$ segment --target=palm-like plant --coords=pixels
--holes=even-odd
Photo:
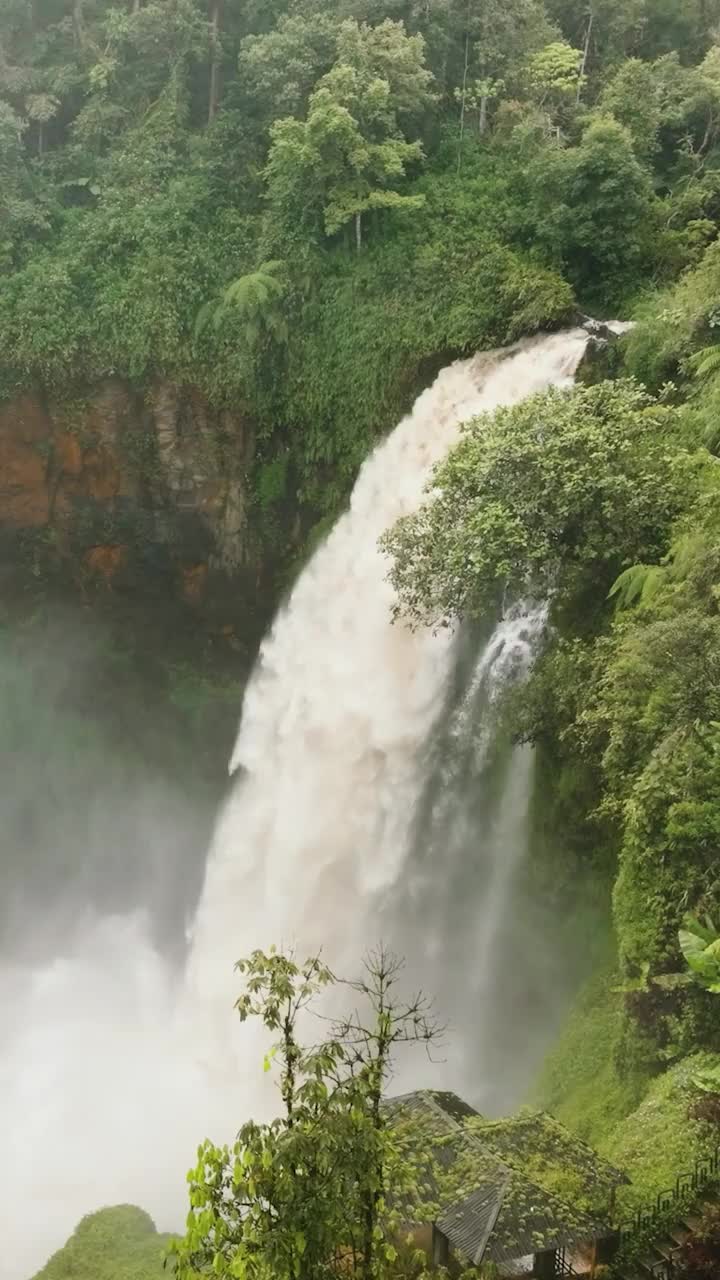
[[[646,604],[661,586],[665,577],[665,566],[638,564],[630,567],[621,573],[612,585],[607,598],[614,598],[619,609],[624,610],[636,605]]]
[[[265,333],[278,342],[286,341],[288,333],[287,323],[281,305],[287,290],[287,284],[283,278],[284,262],[273,260],[262,264],[256,271],[244,275],[229,285],[219,298],[212,299],[203,306],[198,314],[195,325],[195,338],[199,337],[209,324],[218,332],[232,313],[243,322],[245,337],[249,347],[254,350]]]
[[[720,995],[720,936],[711,918],[706,916],[704,923],[689,914],[684,921],[685,927],[679,931],[678,937],[681,950],[694,980],[708,991]],[[712,1094],[720,1094],[720,1065],[712,1065],[692,1075],[692,1082],[700,1092]]]

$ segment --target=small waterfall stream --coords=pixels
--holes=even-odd
[[[414,982],[432,993],[450,1028],[440,1075],[479,1110],[495,1112],[513,1104],[524,1084],[524,1070],[508,1044],[508,1030],[514,1020],[522,1021],[505,981],[514,951],[506,945],[516,878],[527,853],[529,803],[533,777],[533,753],[529,748],[509,745],[496,718],[504,691],[526,677],[548,619],[546,606],[518,604],[476,648],[476,658],[464,675],[459,663],[460,688],[435,736],[423,794],[417,807],[414,836],[402,878],[384,907],[380,929],[408,959]]]
[[[122,916],[82,921],[65,953],[42,970],[0,965],[4,1025],[0,1056],[0,1125],[10,1177],[4,1181],[2,1280],[27,1280],[86,1212],[120,1200],[143,1204],[165,1230],[180,1227],[184,1218],[184,1172],[205,1133],[225,1141],[248,1114],[266,1105],[253,1030],[234,1027],[234,961],[255,946],[296,944],[300,952],[322,946],[332,965],[354,972],[364,949],[381,935],[408,955],[410,974],[436,993],[458,1032],[435,1082],[492,1100],[502,1066],[480,1052],[499,1008],[493,998],[494,956],[518,864],[523,858],[532,758],[522,749],[492,761],[491,712],[499,690],[526,670],[544,620],[542,610],[521,607],[493,629],[457,689],[462,636],[449,630],[413,632],[389,620],[393,599],[377,538],[395,519],[418,506],[434,464],[447,453],[468,417],[571,379],[588,339],[577,329],[461,361],[444,370],[362,468],[349,508],[307,566],[264,643],[246,695],[232,766],[236,779],[217,826],[192,932],[187,971],[179,981],[150,944],[141,918]],[[472,1036],[466,1036],[458,1013],[471,1010]]]

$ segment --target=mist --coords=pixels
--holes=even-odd
[[[153,656],[149,634],[143,654],[118,638],[118,630],[83,610],[50,606],[35,614],[19,613],[0,629],[0,1000],[0,1130],[4,1142],[3,1222],[6,1245],[0,1261],[2,1280],[27,1280],[65,1240],[80,1216],[107,1203],[142,1200],[177,1228],[181,1189],[176,1184],[164,1209],[165,1188],[181,1182],[199,1135],[194,1129],[171,1145],[180,1125],[168,1063],[167,1020],[184,962],[187,928],[201,887],[205,854],[225,782],[220,764],[229,752],[231,720],[215,715],[215,743],[193,741],[187,721],[174,704],[167,669]]]

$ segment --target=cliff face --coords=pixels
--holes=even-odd
[[[22,559],[37,577],[48,574],[68,579],[82,592],[158,592],[231,624],[255,606],[267,572],[251,513],[247,477],[254,455],[254,429],[241,413],[213,410],[196,390],[159,380],[143,393],[120,381],[107,381],[81,400],[54,402],[36,391],[0,406],[0,549],[5,567]]]

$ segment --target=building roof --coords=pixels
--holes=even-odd
[[[503,1204],[504,1184],[482,1186],[464,1200],[452,1205],[437,1221],[437,1226],[454,1247],[477,1264],[486,1254],[488,1244]]]
[[[524,1123],[498,1130],[455,1094],[433,1091],[420,1091],[388,1100],[387,1106],[395,1129],[415,1151],[421,1150],[425,1166],[423,1177],[424,1201],[436,1224],[453,1246],[477,1265],[484,1257],[499,1264],[544,1250],[572,1246],[607,1233],[608,1228],[602,1218],[577,1204],[567,1202],[550,1187],[537,1184],[521,1166],[533,1161],[531,1138],[555,1133],[536,1117],[517,1117]],[[583,1163],[595,1154],[581,1142]],[[574,1150],[574,1139],[568,1134],[568,1150]],[[613,1169],[612,1173],[620,1182],[624,1177]],[[558,1123],[547,1117],[550,1126]]]
[[[585,1142],[570,1131],[549,1113],[525,1109],[513,1116],[489,1122],[476,1113],[470,1126],[483,1141],[490,1144],[502,1158],[512,1164],[521,1163],[526,1173],[547,1185],[559,1170],[575,1175],[582,1185],[583,1197],[590,1203],[598,1204],[611,1192],[619,1186],[629,1182],[627,1175],[606,1161]]]

